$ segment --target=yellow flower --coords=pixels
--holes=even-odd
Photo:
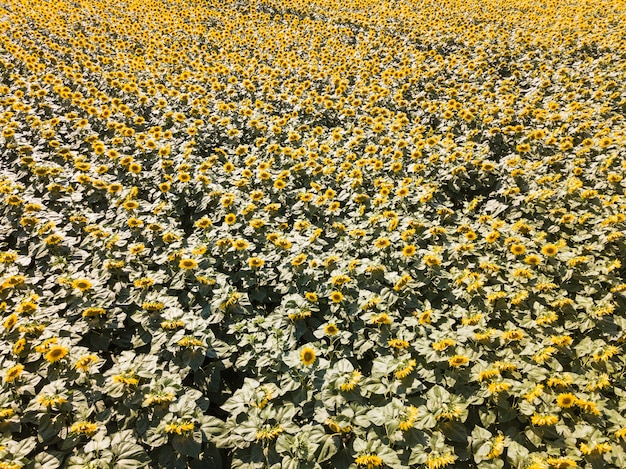
[[[71,433],[79,434],[83,434],[89,437],[93,436],[96,432],[98,430],[98,426],[96,424],[86,421],[80,421],[73,424],[70,428]]]
[[[455,345],[455,341],[452,339],[446,338],[432,344],[433,349],[437,351],[441,351],[445,350],[449,347]]]
[[[538,255],[532,254],[527,256],[526,256],[524,260],[525,263],[531,265],[538,265],[541,263],[541,259]]]
[[[332,336],[337,334],[339,331],[338,327],[333,323],[328,323],[324,328],[325,335],[326,334]]]
[[[601,411],[599,410],[594,402],[588,401],[581,399],[577,399],[575,403],[576,406],[580,408],[583,412],[589,413],[596,416],[600,416],[601,415]]]
[[[502,339],[506,341],[518,341],[522,339],[524,334],[521,330],[510,330],[502,333]]]
[[[394,338],[388,340],[388,345],[393,348],[400,350],[404,349],[409,347],[409,342],[405,340]]]
[[[7,331],[9,331],[15,326],[18,321],[18,317],[16,313],[12,313],[3,323],[4,327]]]
[[[277,438],[279,434],[283,433],[284,431],[283,427],[279,424],[273,426],[267,423],[262,429],[257,430],[256,435],[256,441],[262,441],[267,442],[272,441]]]
[[[505,438],[503,434],[499,434],[492,443],[492,447],[491,451],[487,454],[487,459],[494,459],[500,456],[504,449],[504,444]]]
[[[379,325],[388,325],[392,323],[393,322],[389,315],[385,313],[381,313],[371,317],[370,321],[372,324]]]
[[[345,381],[338,385],[341,391],[348,392],[354,390],[356,386],[359,382],[362,376],[361,372],[354,370],[345,377]]]
[[[63,346],[58,345],[51,347],[44,357],[49,363],[55,363],[59,361],[65,357],[69,353],[69,349]]]
[[[179,268],[187,270],[193,269],[197,268],[198,264],[196,260],[190,259],[181,259],[179,262]]]
[[[558,251],[558,246],[557,246],[553,244],[548,244],[544,246],[543,245],[541,252],[545,255],[549,257],[552,257],[556,255]]]
[[[74,280],[71,284],[73,288],[77,289],[83,292],[90,290],[92,287],[92,282],[87,279],[82,278]]]
[[[564,457],[551,457],[546,460],[554,469],[563,469],[574,468],[578,467],[576,461],[570,458]]]
[[[596,443],[591,445],[584,443],[580,443],[579,446],[581,453],[585,455],[597,455],[607,453],[613,449],[609,443]]]
[[[57,234],[52,234],[45,238],[44,241],[47,245],[51,246],[55,246],[62,242],[64,238],[61,235]]]
[[[368,469],[374,469],[383,466],[383,460],[378,456],[374,454],[367,454],[359,456],[355,459],[356,466],[364,466]]]
[[[86,355],[79,358],[76,363],[75,366],[76,369],[83,372],[88,372],[91,366],[92,365],[98,362],[99,358],[95,355]]]
[[[6,383],[10,383],[16,380],[22,373],[25,367],[21,364],[17,364],[7,370],[5,374],[4,382]]]
[[[499,370],[494,368],[490,368],[479,373],[477,379],[480,382],[494,378],[499,376],[500,375],[500,371]]]
[[[429,453],[426,463],[428,469],[440,469],[454,463],[456,459],[456,456],[451,454],[452,453],[447,453],[443,455],[437,455],[433,453]]]
[[[139,203],[133,200],[128,200],[124,202],[122,206],[127,210],[130,211],[135,210],[139,207]]]
[[[512,246],[511,244],[510,250],[513,254],[518,255],[523,255],[526,249],[523,245],[519,244],[513,244]]]
[[[132,245],[129,248],[129,253],[132,255],[137,255],[144,251],[145,250],[145,246],[143,243],[140,243]]]
[[[402,253],[405,257],[410,257],[414,256],[417,250],[417,248],[413,245],[408,245],[403,248]]]
[[[400,364],[395,370],[394,375],[397,379],[403,379],[410,375],[413,370],[414,370],[417,363],[415,359],[410,359],[405,362]]]
[[[261,268],[264,264],[266,262],[262,259],[258,257],[252,257],[248,259],[248,264],[250,268],[257,269]]]
[[[459,367],[465,365],[469,362],[469,358],[466,356],[460,355],[456,355],[454,356],[448,360],[449,366],[454,367]]]
[[[302,349],[300,353],[300,359],[303,365],[308,366],[312,365],[315,362],[316,358],[316,354],[314,349],[310,347],[307,346]]]
[[[508,391],[510,387],[510,383],[500,382],[493,382],[489,384],[488,389],[491,394],[497,394],[506,391]]]
[[[236,215],[232,213],[230,213],[225,216],[224,221],[227,225],[231,225],[235,223],[237,219]]]
[[[339,291],[333,291],[330,296],[331,301],[334,303],[338,303],[342,302],[344,297],[342,293]]]
[[[239,251],[247,249],[248,245],[249,246],[248,242],[242,239],[237,239],[239,240],[234,240],[232,243],[232,245],[235,249]]]
[[[425,264],[430,267],[438,266],[441,264],[441,260],[435,255],[431,254],[426,254],[423,259]]]
[[[549,426],[556,425],[559,421],[559,417],[556,415],[544,415],[535,413],[531,417],[531,421],[532,425],[537,426]]]
[[[20,339],[16,341],[12,349],[13,354],[17,355],[21,354],[24,350],[27,342],[25,338],[20,338]]]
[[[556,401],[558,406],[562,408],[569,408],[575,405],[577,401],[577,400],[576,396],[570,393],[562,393],[557,396]]]

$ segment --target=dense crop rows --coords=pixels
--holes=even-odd
[[[0,0],[0,468],[266,467],[281,468],[417,468],[546,469],[626,467],[626,295],[626,197],[626,89],[626,5],[623,0],[555,1],[270,0],[228,1]]]

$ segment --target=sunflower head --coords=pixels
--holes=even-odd
[[[72,282],[72,287],[79,290],[83,292],[90,290],[92,287],[92,282],[86,279],[82,278],[81,279],[77,279]]]
[[[310,366],[315,362],[316,358],[316,354],[314,349],[310,347],[307,346],[302,349],[300,353],[300,357],[302,364],[306,366]]]

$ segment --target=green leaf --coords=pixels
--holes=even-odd
[[[320,440],[320,445],[318,449],[318,455],[316,459],[319,463],[326,461],[335,455],[338,451],[341,445],[341,441],[339,437],[335,435],[326,435]]]
[[[529,450],[522,445],[514,441],[510,441],[507,446],[507,459],[509,463],[514,468],[518,469],[523,467],[528,460]]]
[[[193,437],[184,435],[175,435],[172,440],[172,447],[178,452],[183,455],[192,457],[197,459],[199,457],[201,449],[201,443],[197,441]]]
[[[34,459],[34,469],[55,469],[61,466],[65,456],[63,452],[52,451],[50,452],[42,452],[36,455]]]
[[[455,442],[462,443],[466,443],[468,438],[467,429],[463,423],[454,421],[444,422],[439,426],[441,430],[447,438]]]

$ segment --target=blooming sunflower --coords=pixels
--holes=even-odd
[[[264,265],[265,261],[262,259],[258,257],[252,257],[248,259],[248,264],[250,268],[256,269],[260,268]]]
[[[545,244],[547,245],[543,246],[541,252],[545,255],[549,257],[552,257],[556,255],[558,251],[558,247],[556,245],[552,244]]]
[[[198,264],[196,260],[190,259],[181,259],[179,262],[179,268],[187,270],[189,270],[197,268]]]
[[[417,250],[415,246],[413,245],[407,245],[403,248],[402,253],[405,257],[410,257],[414,256]]]
[[[307,346],[302,349],[300,353],[300,357],[302,364],[306,366],[310,366],[315,362],[316,358],[316,354],[314,349],[310,347]]]
[[[333,291],[330,296],[331,301],[334,303],[338,303],[342,302],[344,297],[342,293],[338,291]]]
[[[74,280],[71,284],[73,288],[77,289],[83,292],[90,290],[92,287],[92,282],[87,279],[82,278]]]
[[[577,400],[576,396],[574,394],[570,393],[564,393],[558,395],[556,401],[558,406],[562,408],[569,408],[575,405]]]
[[[64,346],[57,345],[51,347],[44,357],[47,362],[51,363],[55,363],[59,361],[65,357],[70,351]]]

